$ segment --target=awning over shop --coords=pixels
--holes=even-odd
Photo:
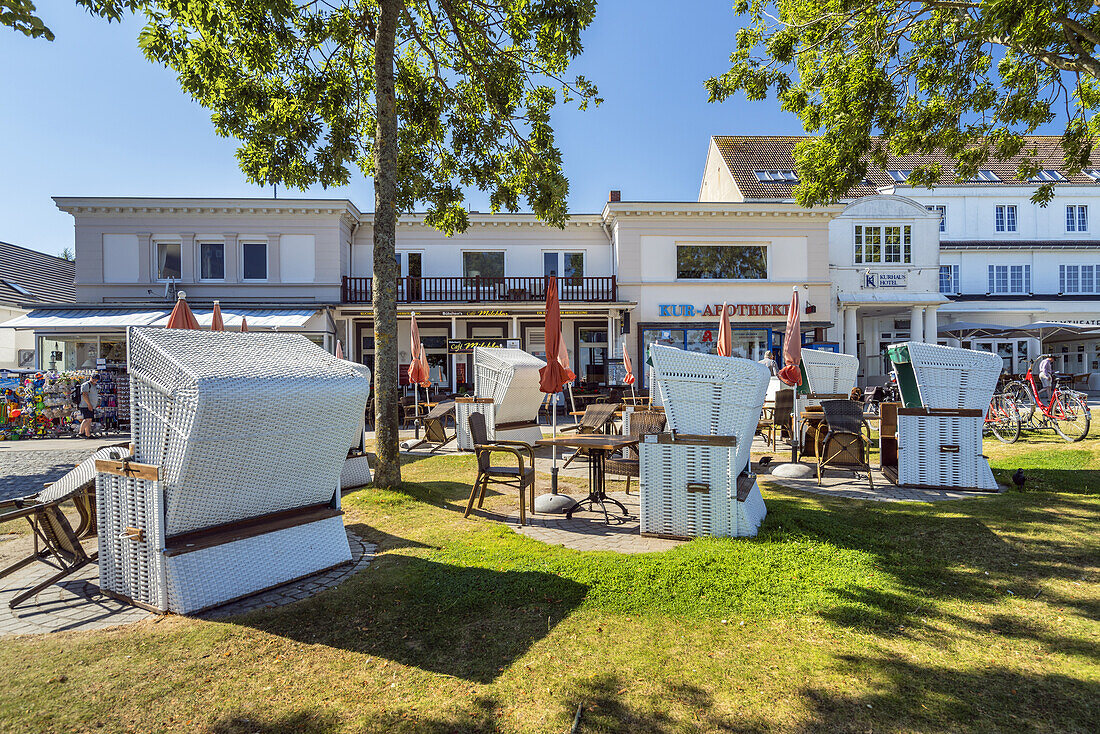
[[[222,309],[222,319],[227,330],[238,330],[243,316],[247,320],[249,329],[294,329],[303,327],[313,317],[318,313],[317,309],[235,309],[230,307]],[[202,328],[208,329],[212,322],[212,311],[194,308],[193,312]],[[168,316],[166,316],[149,325],[156,326],[164,326],[167,322]]]
[[[934,293],[901,292],[895,293],[885,292],[881,289],[869,292],[858,292],[854,293],[842,292],[838,293],[838,302],[842,305],[894,305],[901,306],[906,305],[919,306],[945,304],[949,302],[948,298],[941,294]]]
[[[149,326],[160,320],[166,321],[169,310],[83,309],[35,309],[24,315],[0,324],[0,327],[23,329],[49,329],[53,330],[99,328],[124,328],[132,326]]]
[[[25,315],[0,324],[0,328],[33,329],[59,332],[68,330],[115,329],[144,326],[163,327],[168,322],[169,310],[103,308],[99,309],[35,309]],[[246,317],[250,329],[300,329],[322,312],[315,308],[281,309],[235,309],[231,307],[222,309],[223,320],[228,329],[239,329],[242,317]],[[212,320],[212,310],[193,309],[201,328],[209,328]]]

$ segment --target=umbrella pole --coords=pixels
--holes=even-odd
[[[552,447],[551,493],[552,494],[558,494],[558,478],[557,455],[557,448],[555,443]],[[557,408],[556,393],[550,395],[552,402],[552,435],[556,439],[557,417]]]
[[[414,438],[419,441],[420,425],[418,391],[418,384],[414,382]]]

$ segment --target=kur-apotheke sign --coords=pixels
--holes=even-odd
[[[695,306],[691,304],[659,304],[659,317],[719,317],[722,310],[722,304],[708,304],[701,308]],[[727,304],[728,313],[731,317],[742,316],[765,316],[786,317],[789,304]]]
[[[907,287],[907,272],[873,272],[869,271],[863,273],[862,280],[862,289],[888,288],[903,288]]]
[[[448,340],[448,354],[472,354],[474,347],[484,347],[520,349],[520,339],[496,338],[479,338],[475,339],[452,339]]]

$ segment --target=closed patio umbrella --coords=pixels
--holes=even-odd
[[[788,312],[783,347],[784,367],[779,370],[778,377],[783,383],[797,388],[802,383],[801,370],[801,336],[798,286],[794,286],[792,294],[792,298]],[[797,410],[792,416],[791,436],[792,440],[792,462],[797,461],[798,439],[796,427],[797,423]]]
[[[426,388],[430,386],[430,377],[426,359],[423,354],[423,346],[421,342],[415,312],[411,316],[411,338],[410,342],[411,359],[407,372],[408,378],[414,389],[415,414],[419,417],[419,406],[418,391],[421,386]],[[419,432],[420,422],[418,417],[414,423],[414,435],[419,440]]]
[[[187,329],[192,329],[199,330],[200,326],[197,319],[194,315],[186,301],[186,293],[183,291],[179,291],[176,303],[169,317],[166,328]]]
[[[556,277],[549,277],[546,298],[544,333],[546,356],[546,366],[540,369],[540,391],[551,396],[553,436],[556,436],[556,394],[562,391],[565,385],[575,379],[576,375],[569,368],[568,357],[561,331],[560,306],[558,296]],[[575,501],[557,492],[558,464],[556,446],[552,448],[553,465],[551,473],[552,479],[550,495],[543,495],[536,499],[536,512],[562,512],[576,505]]]
[[[793,290],[791,302],[788,313],[784,339],[783,355],[784,359],[784,367],[779,370],[778,376],[786,385],[798,386],[802,383],[800,363],[801,363],[801,337],[799,299],[797,285]]]
[[[341,342],[341,341],[337,339],[335,351],[335,356],[339,359],[344,359],[344,355]]]
[[[717,344],[717,351],[718,355],[727,357],[732,356],[732,332],[728,314],[727,305],[724,301],[722,308]]]
[[[247,318],[243,315],[240,327],[240,332],[248,332]]]
[[[635,386],[636,379],[633,373],[632,365],[624,340],[622,344],[623,361],[625,370],[624,383],[631,387],[632,395],[636,397]]]
[[[215,300],[213,306],[211,329],[213,331],[224,331],[224,324],[219,301]]]

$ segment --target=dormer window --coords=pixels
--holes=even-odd
[[[912,170],[888,170],[887,173],[896,183],[905,183],[912,173]]]
[[[1028,181],[1037,183],[1044,182],[1058,182],[1067,180],[1059,171],[1053,170],[1042,170],[1027,179]]]
[[[1002,182],[998,175],[991,170],[984,169],[978,171],[976,175],[969,180],[973,182]]]
[[[796,183],[800,180],[794,170],[758,170],[754,172],[759,182],[773,182]]]

